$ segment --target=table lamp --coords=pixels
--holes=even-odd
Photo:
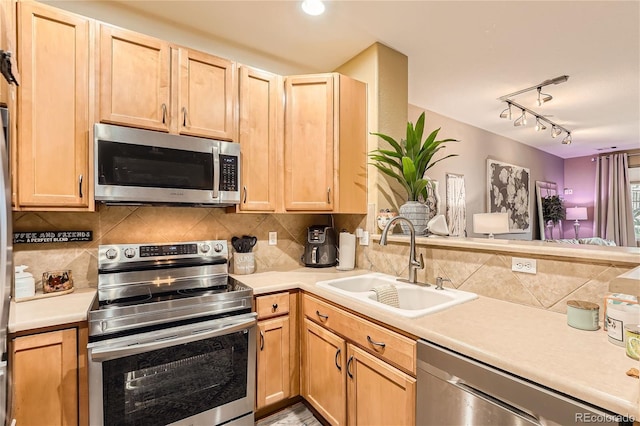
[[[509,233],[508,213],[480,213],[478,214],[473,214],[473,233],[487,234],[490,239],[494,238],[494,233],[497,234]]]
[[[587,207],[579,207],[575,207],[566,209],[566,220],[574,220],[574,224],[575,238],[578,239],[579,237],[580,220],[587,220]]]

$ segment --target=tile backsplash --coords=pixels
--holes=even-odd
[[[303,266],[300,260],[306,240],[306,230],[309,225],[330,223],[330,216],[318,214],[244,214],[228,213],[223,209],[176,207],[121,207],[101,205],[96,213],[14,212],[14,231],[77,230],[92,230],[94,234],[92,242],[33,244],[15,244],[14,249],[15,264],[28,264],[39,286],[42,272],[53,269],[72,269],[76,288],[97,286],[97,245],[115,243],[174,242],[191,240],[222,239],[230,241],[233,236],[254,235],[259,239],[255,248],[256,272],[293,269]],[[549,258],[537,258],[537,274],[533,275],[511,272],[511,255],[489,251],[452,249],[418,246],[418,251],[423,254],[426,266],[417,276],[422,281],[433,282],[437,276],[450,279],[453,286],[485,296],[558,312],[566,312],[566,301],[571,299],[586,300],[602,305],[610,280],[633,268],[628,265],[621,265]],[[383,247],[372,240],[369,246],[357,246],[356,267],[401,276],[407,275],[408,244],[391,243]],[[345,229],[353,233],[357,227],[366,228],[366,215],[334,215],[336,232]],[[268,246],[268,234],[271,230],[278,233],[277,246]]]
[[[37,287],[41,288],[41,276],[44,271],[55,269],[72,269],[75,288],[97,287],[97,249],[100,244],[151,243],[164,243],[194,240],[221,239],[230,241],[233,236],[254,235],[259,239],[254,248],[257,272],[273,269],[290,269],[303,266],[300,260],[306,240],[307,226],[329,223],[329,215],[303,214],[294,215],[227,213],[224,208],[162,207],[132,207],[100,205],[98,211],[93,213],[39,212],[14,212],[13,217],[14,232],[56,231],[71,230],[93,230],[93,241],[85,242],[29,244],[14,244],[14,261],[16,265],[24,264],[29,266],[28,271],[34,275]],[[278,233],[277,246],[268,246],[268,234],[271,230]]]
[[[484,296],[562,313],[566,313],[566,301],[574,299],[588,301],[599,304],[601,320],[603,313],[603,299],[608,292],[609,282],[616,277],[632,269],[632,266],[603,262],[580,261],[573,259],[527,256],[537,260],[537,274],[518,273],[511,270],[511,255],[492,251],[468,250],[454,248],[428,247],[417,245],[418,257],[422,252],[425,262],[425,269],[418,271],[418,280],[433,283],[438,276],[450,279],[454,287]],[[409,245],[390,242],[384,247],[372,240],[369,246],[357,246],[356,267],[398,276],[407,277]],[[362,216],[340,216],[336,221],[336,227],[344,227],[352,231],[357,226],[364,227],[365,222]]]

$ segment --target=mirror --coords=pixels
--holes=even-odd
[[[546,225],[544,220],[543,215],[542,199],[548,196],[554,195],[558,195],[557,189],[557,185],[555,182],[535,181],[536,188],[536,192],[537,206],[539,226],[540,237],[541,241],[546,239],[545,232],[545,227]]]

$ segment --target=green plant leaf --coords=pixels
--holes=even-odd
[[[447,158],[457,156],[457,154],[450,154],[434,161],[434,156],[445,147],[444,143],[460,141],[451,138],[440,140],[436,140],[440,129],[433,130],[423,142],[422,140],[425,124],[425,113],[422,113],[415,124],[407,121],[406,134],[406,139],[397,140],[381,133],[372,132],[371,134],[379,137],[388,143],[393,149],[380,149],[372,150],[368,155],[373,162],[369,163],[374,166],[384,174],[398,181],[405,188],[409,200],[417,200],[421,194],[426,198],[429,181],[423,177],[426,171],[434,165]]]

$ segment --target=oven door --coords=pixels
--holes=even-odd
[[[90,425],[158,425],[162,424],[191,425],[196,424],[219,425],[227,422],[253,424],[253,409],[254,405],[256,349],[255,345],[256,313],[250,313],[193,324],[180,326],[129,336],[89,343],[88,347],[89,363]]]

